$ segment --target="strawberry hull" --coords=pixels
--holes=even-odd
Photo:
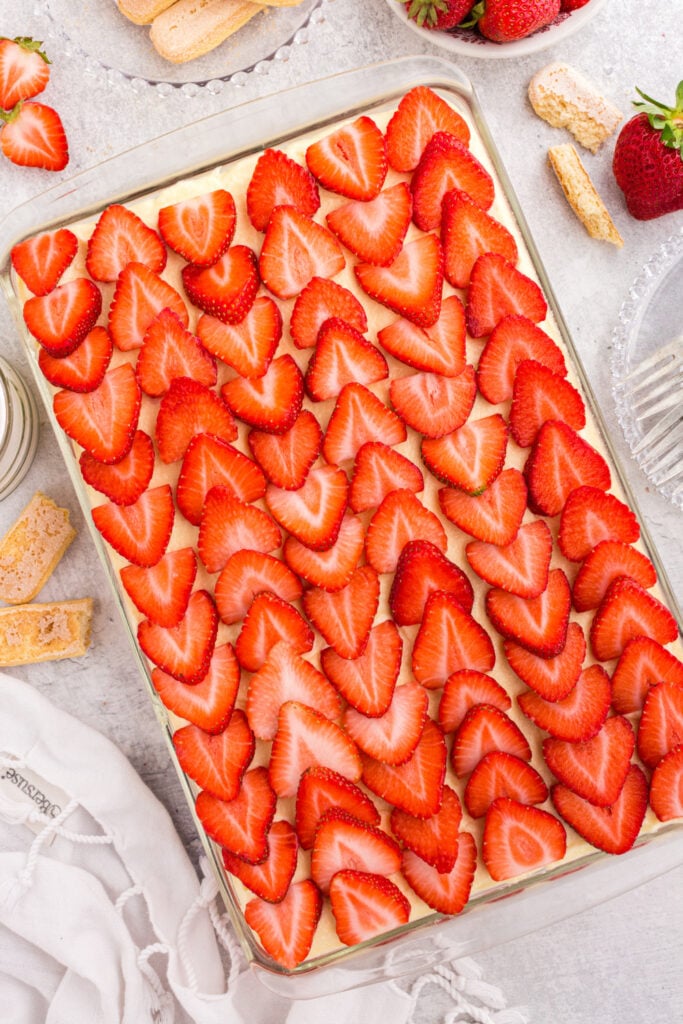
[[[192,707],[213,699],[220,659],[229,661],[226,684],[239,714],[249,719],[250,680],[259,676],[259,706],[269,717],[268,737],[255,741],[255,755],[240,767],[243,799],[222,800],[191,780],[206,779],[206,769],[195,761],[221,746],[202,741],[186,753],[182,780],[224,896],[232,908],[249,959],[269,985],[293,997],[325,993],[357,984],[374,972],[384,953],[381,933],[363,943],[364,954],[348,961],[348,945],[335,928],[335,915],[327,895],[310,934],[310,949],[296,955],[260,941],[257,923],[274,914],[260,906],[263,872],[280,875],[273,852],[273,862],[259,874],[257,889],[250,888],[254,872],[228,870],[235,857],[252,864],[267,862],[270,819],[255,824],[250,835],[249,785],[257,778],[276,806],[274,820],[284,820],[296,831],[297,820],[307,819],[305,843],[299,840],[296,868],[284,900],[307,891],[317,878],[311,875],[311,847],[321,857],[298,777],[315,778],[317,764],[325,773],[335,772],[357,788],[378,815],[378,823],[354,826],[358,852],[345,861],[342,838],[334,838],[335,822],[325,819],[324,842],[334,850],[335,871],[363,872],[383,877],[383,870],[409,904],[409,920],[390,932],[429,949],[430,933],[423,930],[445,914],[462,914],[471,952],[490,942],[485,933],[515,934],[497,929],[498,897],[521,889],[517,897],[535,906],[532,917],[540,925],[552,919],[553,908],[543,903],[542,888],[531,884],[597,860],[611,865],[605,889],[619,892],[619,864],[599,854],[588,828],[584,839],[548,796],[540,805],[543,814],[529,816],[531,830],[552,815],[548,847],[560,851],[559,830],[566,838],[566,855],[505,862],[527,863],[513,878],[487,869],[482,849],[487,817],[468,814],[463,795],[472,769],[493,750],[518,756],[528,748],[521,742],[511,751],[502,736],[519,733],[528,747],[531,765],[549,791],[562,780],[553,775],[543,757],[543,741],[549,734],[524,713],[517,698],[532,691],[507,657],[505,639],[560,673],[569,616],[570,636],[580,629],[588,641],[595,616],[602,622],[620,618],[623,608],[571,609],[564,583],[561,601],[516,595],[513,601],[498,602],[497,614],[487,615],[488,578],[500,582],[486,565],[480,574],[468,563],[466,549],[472,542],[490,543],[489,535],[479,536],[475,517],[459,511],[456,520],[444,492],[462,493],[469,503],[483,499],[498,480],[515,488],[511,501],[505,493],[490,506],[515,519],[497,534],[511,545],[522,523],[543,523],[554,538],[550,564],[551,581],[564,576],[571,589],[583,561],[568,561],[557,546],[559,515],[545,515],[527,494],[523,473],[530,449],[520,447],[505,427],[510,414],[510,399],[491,404],[479,391],[461,425],[427,447],[429,459],[422,458],[422,436],[393,407],[391,382],[426,372],[407,344],[400,356],[382,347],[381,333],[399,318],[392,302],[376,301],[360,286],[355,271],[359,258],[341,244],[344,266],[330,271],[368,318],[350,324],[386,360],[387,375],[364,383],[341,376],[338,393],[318,400],[309,393],[295,397],[307,416],[315,418],[323,440],[316,456],[316,440],[304,476],[320,496],[310,506],[312,491],[288,490],[268,476],[272,462],[259,465],[259,444],[250,444],[250,433],[278,438],[278,458],[289,459],[288,434],[296,421],[279,420],[281,433],[255,419],[252,396],[260,395],[262,417],[273,393],[279,406],[275,376],[266,367],[223,358],[214,350],[218,377],[212,391],[216,396],[239,393],[246,405],[230,402],[237,436],[219,439],[208,426],[199,443],[190,440],[190,455],[173,450],[173,461],[156,460],[149,488],[169,486],[175,498],[175,515],[166,551],[192,547],[199,553],[193,592],[205,591],[215,599],[220,622],[190,663],[172,644],[182,637],[183,628],[144,624],[141,634],[157,641],[134,649],[169,737],[189,725],[220,733],[219,726],[226,722],[226,703],[214,715],[202,704],[201,724],[192,722]],[[382,134],[398,109],[407,82],[427,83],[469,124],[469,147],[496,187],[489,212],[515,237],[519,272],[534,283],[551,306],[540,327],[567,363],[568,379],[587,405],[587,426],[577,431],[612,471],[607,489],[618,500],[632,507],[615,465],[569,339],[552,305],[552,296],[467,84],[438,60],[412,59],[347,75],[343,92],[349,106],[339,111],[339,80],[296,91],[314,127],[300,137],[297,123],[273,141],[273,100],[251,105],[239,120],[242,148],[236,156],[216,152],[216,132],[200,133],[199,152],[206,171],[184,178],[179,162],[169,164],[169,184],[141,181],[132,160],[108,171],[103,180],[110,193],[120,195],[128,183],[131,198],[121,200],[151,228],[156,229],[159,209],[223,187],[235,198],[236,224],[232,245],[245,247],[259,257],[266,236],[251,223],[247,212],[247,188],[260,154],[267,147],[282,149],[293,160],[305,167],[307,145],[357,118],[353,111],[363,108]],[[258,511],[258,525],[274,524],[282,532],[282,547],[261,551],[238,575],[229,568],[244,560],[238,552],[224,549],[213,520],[221,508],[219,488],[233,487],[238,501],[229,501],[232,516],[244,504]],[[447,860],[452,877],[414,863],[417,853],[409,845],[409,832],[424,834],[437,824],[401,831],[391,828],[402,814],[429,823],[452,790],[462,807],[458,836],[451,840],[460,852]],[[433,586],[415,599],[419,621],[393,616],[390,598],[399,560],[406,543],[433,546],[432,560],[440,565]],[[308,343],[302,348],[289,326],[298,298],[284,297],[261,282],[256,295],[277,305],[283,331],[267,361],[284,357],[298,366],[302,379],[318,349]],[[463,487],[455,457],[446,471],[438,461],[438,451],[463,452],[479,460],[476,445],[485,443],[481,430],[459,435],[461,427],[493,418],[502,425],[481,475],[475,472]],[[120,571],[127,564],[92,528],[132,638],[146,620],[121,585]],[[64,221],[79,239],[79,251],[63,280],[83,276],[86,245],[107,199],[105,188],[95,209],[64,211]],[[160,277],[181,297],[187,312],[187,330],[194,336],[203,311],[191,301],[183,285],[184,260],[170,249]],[[59,442],[88,520],[102,495],[85,484],[77,470],[81,450],[56,427]],[[538,445],[533,478],[543,483],[542,507],[555,513],[557,494],[552,460]],[[488,842],[504,841],[514,820],[508,803],[515,795],[504,790],[488,826]],[[647,593],[676,611],[653,550],[642,529],[633,546],[653,561],[659,580]],[[155,440],[158,411],[165,398],[142,393],[137,428]],[[415,688],[427,706],[425,723],[410,721],[415,733],[414,746],[408,735],[403,687]],[[311,218],[323,228],[328,214],[350,201],[319,183],[320,209]],[[49,409],[54,391],[39,370],[39,345],[26,333],[27,350],[37,383]],[[467,290],[438,281],[439,309],[467,303]],[[23,300],[29,295],[16,277],[5,276],[5,284],[21,325]],[[398,844],[404,854],[371,860],[369,866],[361,862],[372,840],[387,848]],[[279,560],[300,584],[274,594],[278,579],[269,560]],[[444,693],[454,703],[459,681],[468,680],[459,724],[444,705]],[[473,379],[483,342],[465,337],[465,365]],[[321,671],[340,699],[318,705],[315,672]],[[346,503],[313,482],[345,478],[349,481]],[[500,691],[504,698],[495,712],[471,717],[466,730],[459,732],[470,706],[489,707]],[[441,338],[438,327],[421,326],[421,314],[406,307],[422,339]],[[139,349],[115,349],[111,367],[137,363]],[[519,635],[524,617],[513,610],[525,608],[544,637]],[[383,188],[410,183],[411,173],[389,167]],[[405,741],[397,758],[378,758],[395,731]],[[656,635],[678,664],[682,653],[669,631]],[[383,673],[381,694],[373,689],[367,666],[391,667]],[[649,810],[639,833],[644,838],[659,831],[659,821]],[[576,683],[558,678],[547,684],[565,699]],[[419,394],[427,407],[431,396],[450,394],[447,387],[430,389],[428,380]],[[102,285],[104,327],[115,286]],[[565,907],[586,906],[596,892],[565,900]],[[414,223],[409,226],[404,244],[427,237]],[[229,850],[228,833],[245,831],[241,847]],[[229,608],[244,608],[243,616],[227,610],[226,590],[239,583]],[[263,708],[264,678],[277,706]],[[538,581],[517,581],[522,592],[536,594]],[[632,639],[629,623],[620,626],[622,646]],[[198,691],[194,700],[183,701],[179,686]],[[343,968],[341,979],[323,969],[331,963]],[[598,661],[587,643],[584,667]],[[361,750],[365,734],[372,734],[372,752]],[[390,646],[384,659],[376,641],[384,637]],[[577,479],[576,487],[596,487],[593,478]],[[469,744],[453,768],[453,749]],[[368,459],[370,453],[389,453],[398,459]],[[636,733],[640,711],[631,711],[629,720]],[[369,472],[377,477],[371,506]],[[234,535],[251,536],[241,520]],[[34,222],[22,227],[23,235],[38,231]],[[616,651],[620,645],[605,641],[604,650]],[[457,379],[449,365],[443,380]],[[472,686],[472,675],[490,681]],[[510,605],[514,631],[505,621]],[[616,659],[604,663],[610,676]],[[224,652],[234,647],[237,663]],[[374,893],[388,886],[372,882]],[[359,670],[343,672],[345,662]],[[545,642],[546,623],[553,641]],[[553,422],[564,410],[553,409]]]

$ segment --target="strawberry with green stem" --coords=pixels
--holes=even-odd
[[[683,80],[677,86],[674,106],[670,107],[653,99],[637,89],[644,102],[634,101],[634,105],[642,111],[631,118],[621,130],[616,143],[613,159],[613,172],[617,183],[624,193],[627,207],[632,216],[639,220],[649,220],[683,208]]]
[[[454,28],[467,16],[474,5],[474,0],[408,0],[405,6],[409,18],[415,21],[418,26],[423,28],[445,30]]]

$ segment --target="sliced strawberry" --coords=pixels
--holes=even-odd
[[[510,412],[510,431],[516,443],[522,447],[531,446],[540,428],[546,420],[560,420],[577,431],[585,426],[585,406],[580,394],[568,381],[535,360],[523,360],[517,367],[513,385],[513,394]]]
[[[637,765],[631,765],[620,793],[614,803],[606,808],[592,804],[562,784],[555,785],[550,793],[558,814],[588,843],[608,853],[621,854],[631,849],[640,830],[647,807],[648,797],[648,783],[642,771]]]
[[[53,231],[47,231],[22,241],[14,245],[10,255],[13,268],[29,290],[36,296],[46,295],[56,287],[66,269],[71,265],[78,249],[78,239],[68,228],[61,228]]]
[[[578,743],[590,739],[597,734],[605,721],[610,705],[611,691],[609,677],[601,666],[595,664],[584,668],[569,695],[558,701],[545,700],[535,692],[525,692],[518,695],[517,701],[524,714],[540,728],[545,730],[558,739]]]
[[[280,435],[265,431],[251,430],[248,436],[248,442],[253,456],[270,482],[275,486],[287,490],[298,490],[304,483],[309,471],[319,454],[322,443],[322,431],[316,418],[310,411],[303,409],[289,429]]]
[[[292,206],[311,218],[320,207],[320,199],[316,182],[308,170],[280,150],[269,148],[262,153],[257,161],[246,191],[246,200],[248,217],[255,229],[262,232],[266,230],[274,208],[281,206]]]
[[[635,736],[632,727],[627,719],[620,716],[612,716],[607,718],[603,726],[596,735],[586,741],[572,742],[550,737],[543,741],[543,754],[549,768],[561,783],[591,803],[602,807],[612,805],[619,795],[630,766],[630,762],[635,746]]]
[[[166,265],[167,255],[165,246],[159,235],[134,212],[121,204],[112,204],[101,213],[87,244],[86,269],[95,281],[114,282],[126,265],[132,262],[143,264],[155,273],[161,273]]]
[[[68,436],[100,462],[109,464],[118,462],[130,451],[136,434],[141,401],[141,392],[131,365],[125,363],[107,371],[98,387],[87,393],[80,393],[64,390],[55,393],[53,397],[53,408],[57,421]]]
[[[393,809],[390,820],[391,830],[404,847],[412,851],[424,861],[441,873],[448,873],[454,868],[458,855],[459,828],[462,820],[462,810],[458,796],[454,790],[445,784],[443,791],[443,799],[439,812],[428,818],[418,818],[397,808]]]
[[[642,588],[637,582],[624,577],[616,579],[609,587],[594,616],[590,631],[590,644],[597,660],[606,661],[620,657],[628,641],[637,636],[646,636],[663,645],[673,642],[678,637],[678,628],[674,617],[665,605]]]
[[[263,553],[268,553],[280,547],[282,538],[278,526],[268,514],[256,506],[240,501],[228,487],[214,487],[207,493],[200,521],[197,550],[208,573],[220,572],[235,553],[243,549]]]
[[[404,850],[402,861],[402,873],[411,887],[421,900],[439,913],[454,915],[460,913],[469,899],[477,863],[477,850],[475,841],[469,832],[461,832],[458,837],[457,858],[453,868],[447,872],[442,872],[428,863],[411,850]]]
[[[619,576],[628,577],[636,581],[645,589],[653,587],[657,581],[657,575],[653,565],[649,558],[635,548],[619,540],[606,540],[600,542],[586,557],[575,579],[573,587],[573,601],[575,609],[580,612],[597,608],[601,602],[611,582]]]
[[[586,643],[582,627],[576,622],[569,622],[567,629],[565,646],[556,656],[547,657],[532,652],[513,640],[505,640],[504,649],[509,664],[522,681],[544,700],[553,702],[564,700],[571,692],[576,684],[580,674],[586,652]]]
[[[547,786],[537,771],[526,761],[513,754],[500,750],[495,750],[486,754],[477,764],[469,777],[464,794],[464,800],[468,813],[474,818],[479,818],[485,815],[493,801],[502,797],[511,799],[523,804],[532,805],[543,803],[548,797]]]
[[[280,641],[286,641],[299,653],[304,653],[313,647],[313,632],[294,606],[278,597],[271,592],[261,592],[256,595],[245,618],[235,645],[236,654],[241,666],[248,671],[257,672],[266,661],[269,653],[274,645]]]
[[[502,470],[507,446],[508,430],[506,422],[499,413],[474,420],[469,420],[462,426],[443,437],[434,439],[426,438],[421,442],[421,454],[426,466],[438,479],[471,495],[478,495],[491,485]]]
[[[329,421],[323,442],[322,452],[328,462],[338,465],[348,459],[353,459],[362,445],[369,441],[378,441],[389,446],[400,443],[406,439],[406,428],[402,421],[373,393],[360,383],[348,383],[342,388]]]
[[[561,822],[550,813],[537,807],[527,805],[506,797],[499,797],[490,807],[486,815],[482,848],[482,858],[487,869],[494,881],[504,881],[562,860],[566,851],[566,832]]]
[[[666,754],[683,742],[683,689],[669,682],[659,682],[650,687],[645,698],[641,718],[638,726],[637,745],[638,755],[647,767],[654,768]]]
[[[407,924],[410,916],[410,902],[396,885],[383,875],[348,869],[339,871],[330,880],[329,896],[337,934],[342,943],[348,946],[374,938]]]
[[[450,295],[443,300],[438,318],[433,325],[422,328],[409,319],[400,319],[379,330],[377,337],[380,343],[390,355],[415,369],[448,377],[458,377],[466,367],[466,337],[464,308],[458,296]]]
[[[44,376],[54,387],[81,392],[92,391],[100,385],[109,366],[113,350],[113,342],[107,330],[100,326],[95,326],[88,333],[84,339],[70,355],[58,358],[51,356],[42,346],[38,354],[38,364]]]
[[[223,644],[214,648],[207,673],[199,683],[191,685],[181,682],[159,668],[153,669],[151,676],[152,684],[166,708],[178,717],[194,724],[207,733],[219,733],[226,727],[234,707],[240,680],[240,671],[231,644]]]
[[[464,191],[481,210],[488,210],[493,201],[495,192],[493,181],[489,173],[465,145],[455,137],[446,132],[436,132],[428,143],[412,176],[411,189],[413,196],[413,220],[422,231],[431,231],[440,228],[442,217],[442,202],[445,195],[453,189]]]
[[[483,253],[476,261],[472,269],[466,311],[468,333],[474,338],[490,335],[503,317],[510,315],[523,316],[536,324],[544,319],[547,312],[547,303],[538,284],[497,253]]]
[[[400,852],[397,842],[379,827],[355,819],[344,810],[332,808],[324,813],[317,827],[311,857],[311,877],[323,893],[328,893],[333,879],[338,872],[363,866],[370,873],[385,876],[393,874],[400,869]]]
[[[449,733],[458,729],[468,711],[477,704],[485,704],[492,705],[504,713],[511,709],[512,703],[507,691],[490,676],[476,670],[462,669],[454,672],[446,679],[438,708],[438,721],[444,732]]]
[[[379,812],[370,798],[352,781],[329,768],[318,766],[314,766],[303,772],[297,791],[295,820],[297,833],[302,848],[308,850],[312,848],[318,823],[325,812],[332,808],[337,808],[346,812],[355,819],[373,825],[378,825],[380,820]]]
[[[150,567],[156,564],[165,553],[172,529],[175,513],[171,489],[169,485],[164,484],[145,491],[134,504],[123,506],[112,503],[103,504],[92,509],[93,522],[108,544],[127,561],[141,567]]]
[[[531,750],[525,736],[508,715],[495,706],[484,704],[472,706],[467,713],[455,734],[451,751],[451,761],[454,772],[460,778],[471,773],[486,755],[494,751],[501,751],[526,761],[531,760]]]
[[[50,78],[50,62],[41,47],[43,43],[28,37],[18,37],[14,39],[3,37],[0,41],[0,109],[10,110],[20,101],[32,98],[44,90]]]
[[[379,579],[374,569],[369,565],[356,568],[345,587],[333,592],[313,587],[304,593],[303,602],[305,613],[326,641],[341,657],[351,659],[359,657],[366,647],[379,600]]]
[[[57,358],[70,355],[81,343],[96,323],[102,309],[102,298],[98,287],[91,281],[85,278],[77,278],[65,284],[59,285],[45,295],[36,295],[25,301],[23,308],[23,317],[29,331],[50,356]]]
[[[50,171],[61,171],[68,164],[69,156],[67,137],[59,114],[51,106],[33,101],[20,101],[9,111],[3,111],[0,121],[4,122],[0,136],[0,149],[5,157],[16,165],[41,168]]]
[[[270,740],[274,738],[278,730],[278,717],[281,706],[288,701],[295,701],[312,709],[330,720],[337,719],[341,712],[341,700],[335,689],[320,671],[307,661],[287,642],[278,642],[271,648],[263,665],[250,679],[247,692],[246,711],[249,723],[257,738]]]
[[[214,648],[218,623],[218,617],[212,598],[206,591],[198,590],[191,595],[185,614],[178,624],[172,627],[160,626],[150,620],[139,622],[137,634],[140,646],[147,657],[165,672],[184,683],[195,684],[201,682],[208,672]]]
[[[300,780],[304,772],[311,767],[320,766],[329,768],[355,782],[361,776],[361,761],[355,744],[338,725],[314,709],[296,701],[287,701],[280,707],[277,731],[273,740],[268,771],[271,785],[279,797],[296,797]],[[314,868],[311,875],[318,882]]]
[[[211,387],[216,384],[217,374],[215,359],[205,349],[198,338],[185,328],[175,312],[164,308],[151,323],[145,334],[136,362],[136,372],[142,391],[153,397],[159,397],[168,391],[173,380],[180,377],[191,378],[204,386]]]
[[[237,427],[230,410],[213,389],[188,377],[173,378],[167,392],[160,402],[155,427],[155,438],[160,459],[167,464],[183,458],[191,441],[199,434],[209,434],[228,443],[237,437]]]
[[[516,242],[508,229],[483,209],[465,192],[455,187],[443,196],[441,216],[441,239],[444,251],[444,272],[447,280],[456,288],[464,288],[469,285],[472,268],[479,256],[486,252],[498,253],[513,265],[517,263],[518,253]]]
[[[491,589],[486,596],[486,611],[494,626],[503,637],[514,641],[533,653],[548,658],[559,654],[565,647],[571,601],[571,593],[567,579],[562,569],[554,569],[549,572],[546,589],[536,598],[522,598],[498,588]]]
[[[484,628],[465,611],[454,594],[436,591],[427,598],[421,624],[414,642],[412,654],[412,671],[418,682],[430,689],[441,687],[452,673],[463,669],[471,669],[485,673],[491,670],[495,661],[494,648]]]
[[[561,512],[571,491],[582,485],[594,486],[606,491],[610,488],[611,478],[609,467],[601,454],[564,422],[548,420],[544,423],[538,432],[525,466],[525,474],[529,491],[528,503],[531,510],[537,514],[553,516]]]
[[[392,572],[396,569],[401,553],[408,542],[418,540],[428,541],[443,553],[447,546],[447,538],[441,522],[432,511],[424,507],[412,491],[402,489],[392,491],[386,496],[373,516],[367,529],[365,546],[367,562],[379,573]]]
[[[333,466],[324,465],[310,470],[303,484],[297,491],[285,490],[269,484],[266,490],[266,502],[271,513],[280,526],[302,543],[316,550],[327,550],[334,544],[339,532],[347,503],[348,481],[343,471]]]
[[[365,292],[376,301],[421,327],[430,327],[438,320],[441,307],[443,276],[443,255],[438,238],[432,234],[426,234],[404,244],[397,258],[385,268],[367,263],[356,264],[354,272],[358,281]]]
[[[517,536],[510,544],[503,546],[474,541],[467,544],[466,557],[471,567],[481,579],[493,586],[524,598],[538,597],[547,587],[553,540],[550,530],[541,519],[520,526]]]
[[[601,540],[619,540],[625,543],[634,543],[640,537],[640,528],[635,515],[630,508],[613,495],[595,487],[581,486],[572,491],[564,505],[561,516],[558,535],[558,544],[565,557],[574,561],[582,561]]]
[[[232,241],[235,229],[236,213],[234,199],[226,189],[217,189],[209,193],[186,199],[160,209],[158,216],[159,232],[167,245],[189,263],[203,267],[212,265],[225,253]]]
[[[155,565],[148,567],[129,565],[120,568],[120,578],[125,590],[134,605],[143,616],[161,626],[169,628],[178,624],[185,614],[196,576],[197,562],[193,547],[184,547],[167,551]]]
[[[211,735],[191,724],[178,729],[173,736],[173,744],[181,769],[203,790],[225,801],[233,800],[239,793],[242,778],[254,753],[255,741],[243,711],[235,710],[223,732]]]
[[[185,328],[190,321],[184,299],[171,285],[143,264],[135,262],[128,264],[119,275],[110,307],[108,324],[111,335],[117,348],[124,351],[140,348],[149,327],[163,309],[168,308],[176,314]]]
[[[655,814],[660,821],[667,821],[683,817],[683,745],[678,745],[669,751],[658,763],[653,772],[650,787],[650,804]]]
[[[246,615],[255,596],[260,593],[269,591],[285,602],[294,602],[301,596],[302,590],[300,582],[294,573],[277,557],[247,549],[235,552],[228,560],[215,585],[214,594],[221,621],[227,624],[231,624],[241,621]]]
[[[365,386],[388,377],[388,368],[385,358],[377,348],[368,341],[354,328],[341,319],[332,318],[324,322],[319,332],[317,346],[308,364],[305,377],[306,391],[314,401],[323,401],[329,398],[336,398],[345,385],[354,382]]]
[[[132,445],[126,455],[115,464],[102,463],[87,451],[81,453],[79,464],[82,476],[85,482],[117,504],[130,505],[136,502],[149,485],[154,469],[154,448],[151,438],[143,431],[137,430],[134,436]]]
[[[341,656],[331,646],[321,651],[321,668],[351,707],[364,716],[378,717],[385,714],[390,706],[400,669],[403,643],[400,634],[391,620],[385,620],[370,630],[365,649],[357,658],[349,659]]]
[[[245,245],[231,246],[212,266],[204,267],[188,264],[182,268],[182,281],[190,301],[204,312],[226,323],[233,324],[240,322],[248,313],[255,300],[259,284],[258,262],[255,253]]]
[[[495,326],[482,351],[477,368],[477,383],[483,397],[493,404],[497,404],[512,399],[516,371],[522,361],[532,360],[543,365],[560,377],[566,377],[567,370],[562,352],[552,338],[526,316],[516,315],[506,315]]]
[[[416,817],[428,818],[437,813],[442,805],[447,754],[446,745],[442,732],[436,723],[427,717],[418,743],[411,757],[399,766],[388,765],[364,755],[362,778],[367,788],[390,804]]]
[[[275,813],[276,797],[269,783],[267,769],[259,766],[248,770],[243,777],[239,794],[233,801],[224,801],[206,792],[200,792],[195,800],[196,813],[209,837],[235,855],[251,864],[263,863],[268,854],[268,832]]]
[[[274,359],[261,377],[255,378],[236,377],[221,386],[221,396],[234,415],[253,428],[278,434],[287,433],[300,413],[304,389],[302,375],[294,359],[287,353]]]
[[[381,190],[387,171],[386,145],[382,133],[373,120],[364,115],[334,131],[308,146],[305,156],[308,169],[325,188],[354,200],[368,201],[374,199]]]
[[[423,491],[424,481],[420,469],[403,455],[382,443],[370,441],[361,446],[356,455],[349,492],[349,505],[355,513],[378,507],[390,492],[396,490],[407,490],[418,492]]]
[[[205,349],[231,367],[240,375],[246,377],[262,377],[271,363],[282,334],[282,317],[278,305],[268,296],[262,295],[257,297],[249,310],[238,324],[225,323],[213,316],[203,313],[197,324],[197,333]]]
[[[387,765],[403,765],[413,754],[421,737],[427,717],[429,700],[426,690],[413,681],[409,680],[395,688],[388,708],[382,715],[371,718],[351,707],[346,708],[343,719],[344,728],[364,754]]]
[[[285,898],[296,869],[298,854],[298,843],[296,832],[287,820],[274,821],[268,833],[268,856],[261,864],[251,865],[223,848],[223,866],[257,896],[270,903],[279,903]]]
[[[259,271],[264,284],[277,297],[285,299],[298,296],[314,277],[332,278],[344,268],[346,261],[338,242],[330,231],[293,206],[277,206],[273,212],[268,224],[259,259]]]
[[[393,619],[399,626],[412,625],[421,622],[428,597],[435,591],[446,591],[454,595],[465,611],[471,612],[474,598],[472,587],[468,578],[463,571],[445,556],[440,548],[427,540],[411,540],[404,545],[397,563],[389,597],[389,605]]]
[[[388,162],[396,171],[411,172],[418,164],[426,145],[437,131],[445,131],[456,137],[465,145],[469,143],[470,132],[466,122],[448,103],[429,87],[417,86],[403,96],[387,127],[386,136]]]
[[[305,879],[290,885],[287,895],[278,903],[269,903],[256,897],[245,906],[245,920],[258,936],[265,951],[278,964],[288,970],[292,970],[306,959],[309,954],[322,908],[322,901],[319,891],[312,881]]]
[[[483,542],[504,545],[511,543],[516,536],[526,508],[527,490],[523,475],[516,469],[510,468],[502,471],[480,495],[470,495],[458,489],[446,487],[439,490],[438,495],[441,510],[446,517],[464,532]]]
[[[412,215],[412,199],[409,187],[405,182],[399,182],[378,194],[375,198],[368,201],[353,201],[334,208],[326,216],[327,225],[342,243],[363,262],[384,266],[390,264],[399,255]]]
[[[628,714],[641,710],[649,687],[655,683],[666,681],[683,688],[683,663],[674,655],[663,647],[656,641],[646,636],[637,636],[627,642],[620,657],[612,676],[612,700],[615,711],[621,714]]]
[[[468,366],[457,376],[451,377],[430,373],[420,373],[391,380],[390,399],[394,408],[405,424],[424,436],[430,438],[442,437],[461,427],[469,417],[476,395],[476,387],[473,367]]]
[[[322,551],[314,550],[293,536],[287,538],[283,547],[283,557],[291,569],[312,586],[332,591],[339,590],[349,582],[363,552],[365,536],[364,524],[360,518],[346,513],[342,518],[336,540],[330,547]]]
[[[183,458],[176,491],[176,499],[180,512],[194,525],[199,525],[203,506],[208,491],[215,486],[229,486],[240,500],[247,502],[256,500],[264,495],[266,488],[266,480],[259,466],[228,443],[217,437],[207,434],[198,434],[190,443]]]
[[[319,329],[326,320],[333,317],[342,319],[362,334],[367,331],[368,325],[364,308],[352,292],[336,282],[326,278],[316,276],[312,278],[296,298],[290,318],[290,332],[295,346],[300,349],[313,347],[316,343]]]

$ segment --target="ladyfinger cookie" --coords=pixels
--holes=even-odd
[[[11,604],[25,603],[33,599],[42,588],[76,534],[69,521],[69,510],[59,507],[49,498],[41,492],[36,493],[0,542],[0,599]]]
[[[149,24],[159,15],[173,4],[175,0],[117,0],[117,5],[121,13],[132,22],[139,25]]]
[[[203,55],[218,46],[263,9],[263,5],[245,0],[179,0],[153,20],[150,31],[150,40],[161,57],[173,63],[184,63]]]
[[[595,153],[600,146],[615,130],[622,119],[622,113],[608,100],[577,70],[562,62],[555,62],[546,66],[534,75],[528,87],[529,100],[535,112],[552,126],[567,128],[580,144]]]
[[[572,144],[568,143],[549,149],[548,154],[549,161],[559,181],[567,200],[591,237],[607,241],[620,247],[623,245],[623,241],[576,151]]]
[[[48,603],[34,603],[0,608],[0,666],[6,667],[82,656],[86,653],[90,640],[93,603],[91,597],[73,600]]]

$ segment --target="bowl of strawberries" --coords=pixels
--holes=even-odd
[[[460,56],[495,59],[524,56],[561,42],[590,22],[604,5],[607,0],[386,0],[393,13],[426,42],[432,43]]]

